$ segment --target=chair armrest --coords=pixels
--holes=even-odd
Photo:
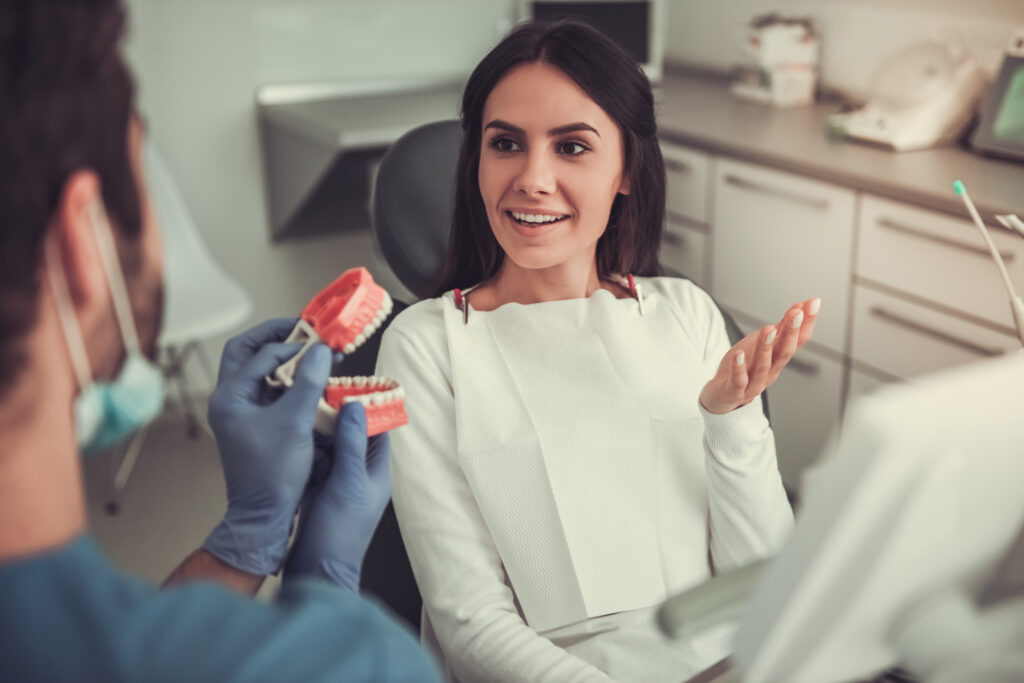
[[[670,598],[663,603],[656,613],[656,620],[661,631],[671,638],[685,639],[718,624],[729,621],[737,621],[741,618],[749,596],[772,559],[768,558],[754,562],[741,568],[714,576],[710,580]]]

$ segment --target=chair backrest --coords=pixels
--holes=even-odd
[[[446,253],[454,204],[455,173],[462,136],[461,125],[458,120],[445,120],[421,126],[405,134],[390,147],[379,164],[372,206],[374,237],[387,262],[400,282],[416,295],[421,296],[430,279],[439,272]]]
[[[392,145],[380,161],[372,201],[373,231],[376,242],[398,280],[409,290],[420,295],[442,266],[447,249],[454,203],[455,173],[462,136],[461,125],[458,120],[447,120],[421,126],[405,134]],[[389,505],[370,545],[363,567],[361,588],[383,600],[394,612],[405,618],[414,629],[418,629],[421,603],[393,511]],[[400,309],[397,301],[395,310],[366,345],[356,352],[360,358],[345,359],[344,374],[372,374],[372,366],[383,330]],[[734,344],[745,335],[727,311],[722,311],[729,337]],[[664,266],[661,275],[686,277]],[[768,416],[767,398],[763,408]]]

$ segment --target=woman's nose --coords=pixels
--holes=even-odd
[[[529,196],[550,194],[554,191],[556,184],[553,167],[546,154],[539,152],[532,152],[524,156],[524,164],[520,169],[514,181],[514,190]]]

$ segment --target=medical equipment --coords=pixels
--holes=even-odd
[[[977,126],[971,140],[972,149],[985,153],[1024,161],[1024,28],[1019,28],[1012,37],[998,73],[990,89]]]
[[[641,66],[651,83],[660,83],[663,73],[666,1],[661,0],[520,0],[518,16],[520,21],[543,20],[547,21],[568,18],[584,22],[599,30],[618,44]]]
[[[1020,388],[1024,380],[1024,354],[1015,354],[958,368],[907,384],[891,385],[860,399],[846,415],[840,436],[815,468],[808,471],[801,510],[791,541],[763,572],[754,572],[753,589],[734,642],[732,681],[814,683],[866,678],[898,663],[926,681],[1024,681],[1024,594],[1019,578],[1010,575],[1024,551],[1024,502],[1019,489],[1024,476],[1024,460],[1019,457],[1024,428],[1018,414]],[[719,590],[719,577],[693,591]],[[661,609],[675,609],[671,599]]]
[[[996,248],[982,220],[961,181],[957,180],[954,183],[954,189],[964,202],[975,224],[981,232],[984,239],[999,270],[1010,301],[1012,315],[1019,340],[1024,346],[1024,303],[1016,293],[999,252]],[[1021,220],[1014,215],[1000,216],[998,218],[1003,225],[1021,231]]]
[[[896,151],[914,150],[944,145],[956,141],[971,121],[986,82],[982,68],[961,45],[936,41],[915,46],[892,57],[880,67],[873,78],[869,102],[863,108],[830,116],[827,123],[829,131],[853,140],[881,146]]]
[[[297,363],[314,344],[322,342],[334,350],[350,354],[376,333],[393,309],[393,303],[387,292],[373,281],[371,274],[363,266],[348,270],[313,298],[302,311],[300,319],[284,343],[303,343],[302,348],[266,378],[267,384],[274,387],[291,386]],[[376,376],[351,377],[331,377],[318,406],[315,429],[324,434],[332,434],[339,410],[343,404],[358,401],[366,408],[368,437],[408,423],[404,408],[404,391],[395,380]]]

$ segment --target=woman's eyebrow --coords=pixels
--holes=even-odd
[[[592,132],[600,138],[601,136],[595,128],[583,122],[577,122],[555,128],[548,131],[548,136],[553,137],[571,132],[582,131],[588,131]]]
[[[585,130],[592,132],[600,138],[601,136],[595,128],[583,122],[576,122],[553,128],[548,131],[548,136],[553,137],[567,133]],[[525,130],[500,119],[495,119],[486,124],[484,130],[494,128],[521,135],[525,134]]]

